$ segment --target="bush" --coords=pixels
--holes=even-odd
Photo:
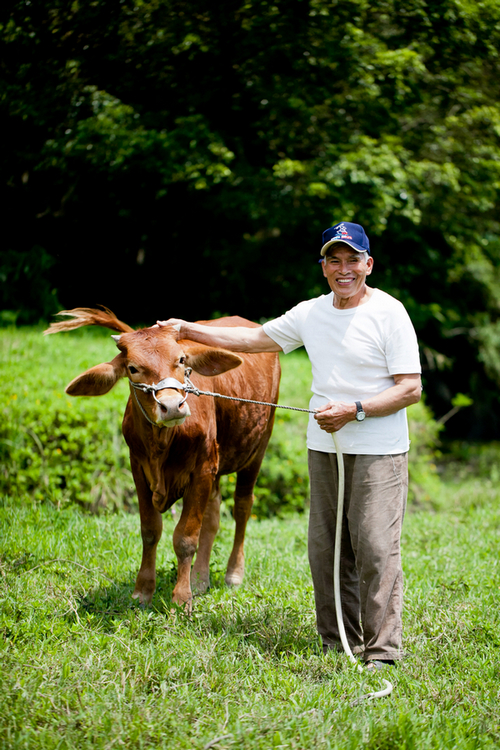
[[[76,409],[67,397],[44,399],[36,399],[34,404],[28,406],[29,394],[21,393],[15,400],[10,409],[4,409],[4,419],[0,431],[0,459],[3,469],[0,475],[0,492],[11,494],[14,485],[17,492],[38,501],[49,500],[58,504],[71,501],[89,509],[130,507],[134,502],[135,492],[128,459],[128,451],[120,433],[120,423],[116,410],[105,405],[97,409],[87,403]]]
[[[43,338],[41,328],[17,329],[11,327],[1,331],[4,353],[0,385],[2,421],[0,427],[0,492],[32,502],[75,503],[90,511],[137,508],[135,488],[129,466],[128,449],[121,434],[121,422],[128,394],[127,384],[123,381],[104,397],[72,399],[64,394],[64,388],[73,377],[97,363],[110,360],[116,352],[107,331],[89,329]],[[309,496],[306,443],[307,414],[277,409],[273,434],[259,476],[253,513],[259,518],[305,511]],[[419,502],[431,502],[440,488],[437,467],[439,426],[424,402],[409,408],[410,431],[412,440],[410,455],[410,498]],[[305,352],[299,351],[282,358],[283,371],[279,403],[307,408],[310,396],[310,366]],[[236,476],[230,475],[221,481],[224,504],[231,504]]]
[[[440,491],[440,480],[437,467],[437,462],[441,456],[439,435],[443,427],[434,418],[423,396],[420,402],[409,407],[407,411],[411,444],[409,455],[409,501],[424,502],[432,503]]]
[[[90,366],[114,356],[112,343],[99,332],[82,332],[65,337],[42,339],[42,329],[9,329],[2,332],[5,353],[2,367],[0,445],[0,492],[39,502],[49,501],[59,505],[73,501],[88,510],[130,508],[136,505],[134,484],[129,466],[128,450],[121,434],[121,418],[126,400],[127,386],[121,383],[106,399],[71,399],[64,394],[64,387],[73,377]]]
[[[35,323],[56,313],[60,308],[57,298],[57,293],[51,280],[51,270],[55,263],[54,259],[43,247],[35,246],[28,251],[20,251],[16,249],[0,249],[0,296],[3,300],[4,310],[0,312],[0,326],[15,324],[24,324]]]
[[[486,443],[479,442],[475,443],[461,441],[450,441],[443,446],[443,453],[439,467],[440,474],[445,480],[456,483],[473,478],[484,480],[498,486],[500,478],[500,444],[497,440]]]

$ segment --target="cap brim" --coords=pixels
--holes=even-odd
[[[320,254],[324,257],[328,248],[333,244],[344,244],[349,246],[357,252],[362,253],[366,252],[370,255],[369,251],[352,242],[347,241],[343,239],[332,239],[323,245]]]

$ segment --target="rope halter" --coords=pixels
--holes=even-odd
[[[188,393],[192,392],[196,393],[197,389],[189,379],[192,369],[187,367],[184,373],[184,384],[171,377],[166,378],[156,383],[151,384],[141,383],[135,383],[129,377],[129,383],[136,401],[142,413],[150,424],[154,426],[159,426],[152,421],[139,400],[136,391],[140,391],[147,394],[151,393],[155,401],[162,407],[162,404],[157,397],[156,394],[159,390],[170,389],[185,391],[186,395],[179,404],[179,409],[186,402]]]
[[[184,391],[186,395],[179,405],[180,408],[185,402],[188,395],[191,393],[197,396],[203,395],[246,403],[267,406],[289,410],[314,414],[315,410],[308,409],[243,398],[198,389],[192,382],[189,377],[193,368],[187,367],[184,373],[184,384],[182,384],[174,378],[166,378],[162,380],[157,384],[135,383],[129,379],[130,384],[137,403],[145,418],[154,426],[159,426],[150,419],[137,397],[136,391],[139,390],[145,393],[152,393],[154,399],[161,407],[161,403],[156,396],[156,392],[168,388]]]

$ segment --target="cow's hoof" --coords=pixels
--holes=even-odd
[[[144,607],[149,607],[153,598],[153,596],[156,587],[154,582],[152,583],[148,583],[145,581],[136,581],[134,592],[132,595],[132,599],[139,599],[139,603]]]
[[[172,604],[175,605],[171,607],[170,612],[171,615],[175,615],[181,613],[188,616],[192,614],[192,599],[184,602],[172,600]]]
[[[225,577],[225,582],[227,586],[234,587],[241,585],[243,581],[243,575],[234,572],[232,573],[227,573]]]
[[[210,579],[208,575],[203,575],[198,573],[196,574],[192,574],[191,579],[191,588],[194,595],[198,595],[203,594],[210,588]]]
[[[141,606],[145,607],[150,606],[153,596],[154,591],[150,593],[151,592],[145,592],[137,589],[136,588],[132,594],[132,599],[138,599]]]

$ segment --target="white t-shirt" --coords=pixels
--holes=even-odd
[[[328,401],[361,402],[380,393],[394,385],[393,376],[399,374],[415,374],[421,372],[416,334],[404,306],[397,300],[381,290],[375,289],[366,303],[351,309],[336,309],[333,305],[333,293],[302,302],[280,317],[264,324],[263,329],[287,354],[303,345],[307,352],[312,366],[311,409],[325,405]],[[405,453],[409,448],[406,408],[393,414],[383,417],[368,417],[362,422],[350,422],[336,433],[343,453],[382,455]],[[314,451],[335,452],[332,436],[321,429],[311,413],[307,433],[307,446]]]

